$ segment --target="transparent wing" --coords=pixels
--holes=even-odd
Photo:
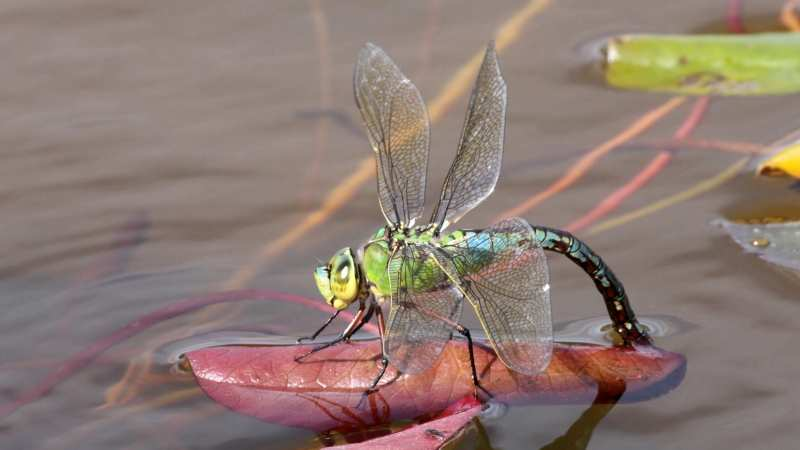
[[[492,193],[500,174],[504,137],[507,100],[506,84],[502,76],[493,43],[489,43],[470,99],[466,117],[457,153],[444,182],[439,201],[430,222],[435,223],[442,229],[458,220]]]
[[[451,337],[455,325],[460,319],[463,305],[461,293],[450,283],[446,274],[439,269],[431,254],[430,247],[424,246],[408,245],[401,248],[389,263],[389,279],[392,284],[389,315],[386,334],[386,344],[390,362],[402,371],[408,373],[419,373],[430,367],[439,357],[445,345]]]
[[[429,149],[429,121],[426,109],[420,93],[383,50],[369,42],[359,53],[354,76],[354,87],[356,102],[366,126],[369,140],[376,154],[378,190],[380,206],[387,221],[391,224],[403,223],[408,226],[413,225],[413,221],[421,215],[423,210]]]
[[[437,255],[437,259],[450,259],[449,267],[455,267],[458,276],[459,286],[475,309],[483,327],[500,359],[510,368],[523,374],[536,374],[548,366],[552,352],[553,337],[549,290],[549,273],[544,252],[538,244],[529,224],[522,219],[514,218],[501,221],[492,227],[461,241],[442,246]]]

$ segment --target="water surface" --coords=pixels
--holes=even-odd
[[[0,8],[0,49],[5,57],[0,70],[0,199],[3,237],[0,241],[0,399],[4,402],[40,381],[58,362],[140,316],[183,298],[233,287],[268,288],[316,298],[310,270],[342,246],[361,244],[381,223],[373,181],[366,183],[343,207],[298,242],[253,266],[255,255],[318,208],[325,195],[370,154],[350,91],[356,51],[368,40],[387,49],[429,100],[435,98],[447,81],[525,1],[455,2],[436,0],[377,6],[370,2],[264,2],[242,1],[106,2],[71,0],[60,2],[6,1]],[[798,364],[795,340],[800,322],[797,278],[787,277],[742,250],[708,222],[721,214],[743,210],[765,201],[796,205],[799,195],[780,182],[764,182],[745,175],[712,192],[640,220],[587,238],[624,282],[636,311],[646,318],[670,317],[657,345],[687,356],[689,369],[681,386],[667,395],[647,402],[615,406],[593,431],[591,449],[792,448],[796,442]],[[0,448],[168,449],[301,448],[319,444],[312,433],[267,424],[229,412],[198,392],[190,375],[175,369],[174,356],[194,346],[263,334],[304,335],[314,329],[325,316],[296,305],[245,301],[169,319],[115,346],[50,394],[0,421]],[[587,65],[587,49],[596,38],[627,31],[684,32],[724,28],[725,1],[662,2],[565,0],[552,2],[500,56],[510,95],[504,171],[494,195],[464,219],[464,226],[480,227],[554,181],[585,150],[606,140],[669,97],[606,89]],[[693,137],[768,143],[798,128],[796,96],[715,100]],[[611,153],[575,186],[525,215],[531,222],[558,227],[575,220],[632,177],[655,155],[652,149],[633,147]],[[495,448],[540,448],[567,431],[588,405],[512,407],[502,418],[485,421],[486,434]],[[587,277],[567,261],[551,257],[554,317],[573,338],[605,315],[601,301]],[[644,206],[720,172],[741,155],[694,149],[679,151],[665,172],[621,206],[620,213]],[[429,198],[433,198],[454,153],[466,103],[463,95],[433,127]],[[138,217],[149,221],[145,242],[123,258],[108,248],[126,224]],[[688,103],[648,132],[651,139],[668,139],[688,113]],[[744,1],[745,17],[776,18],[781,1]]]

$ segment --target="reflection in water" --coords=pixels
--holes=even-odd
[[[602,420],[613,408],[625,392],[625,383],[611,384],[604,384],[599,384],[597,395],[591,405],[569,428],[564,434],[548,444],[542,447],[541,450],[582,450],[587,448],[593,432]]]
[[[477,434],[476,447],[475,445],[476,450],[494,450],[494,448],[491,444],[490,438],[488,433],[484,426],[479,418],[472,420]]]
[[[598,387],[597,395],[591,404],[569,427],[562,435],[540,448],[540,450],[585,450],[588,446],[594,431],[600,423],[611,411],[625,392],[624,382],[615,384],[603,384]],[[473,419],[473,425],[476,436],[474,447],[477,450],[493,450],[490,437],[482,423],[482,419],[485,419],[484,414],[477,418]]]

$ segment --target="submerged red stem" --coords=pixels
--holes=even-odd
[[[566,226],[565,230],[575,233],[587,227],[614,210],[626,199],[644,186],[664,169],[671,162],[673,155],[672,151],[667,149],[660,152],[648,165],[626,184],[615,191],[586,214]],[[691,112],[679,129],[675,133],[672,139],[679,140],[686,139],[701,121],[707,109],[709,101],[709,97],[700,97],[696,102]]]
[[[728,0],[727,15],[726,15],[728,31],[732,33],[745,33],[746,31],[741,14],[741,0]]]
[[[63,382],[88,365],[109,348],[161,322],[210,305],[243,301],[279,301],[297,304],[329,313],[332,309],[321,302],[292,294],[267,290],[250,289],[209,294],[185,299],[140,317],[107,336],[99,339],[87,347],[63,361],[60,365],[35,386],[19,394],[15,400],[0,407],[0,418],[10,415],[20,408],[47,395],[54,387]],[[377,333],[376,327],[371,324],[365,324],[364,329],[373,333]],[[352,318],[351,314],[344,312],[338,316],[344,319]]]

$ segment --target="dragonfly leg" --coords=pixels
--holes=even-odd
[[[349,342],[352,335],[359,331],[371,318],[373,314],[375,306],[376,307],[374,303],[370,302],[368,309],[364,318],[352,331],[350,335],[346,339],[347,342]]]
[[[377,386],[380,381],[383,377],[388,367],[389,361],[388,357],[384,354],[382,354],[381,359],[380,365],[381,365],[379,372],[376,376],[368,389],[363,392],[362,396],[357,405],[356,408],[359,409],[363,403],[368,397],[369,395],[378,391],[379,389]]]
[[[306,353],[295,358],[295,362],[300,362],[304,359],[313,354],[349,339],[358,327],[365,320],[367,312],[367,307],[366,303],[362,301],[357,312],[344,331],[335,339],[329,342],[314,348]]]
[[[312,341],[316,339],[323,330],[338,316],[341,311],[337,309],[336,313],[335,311],[326,321],[313,335],[301,337],[297,339],[297,343],[302,343],[302,341],[308,340]]]
[[[456,324],[455,330],[467,339],[472,378],[474,389],[474,394],[476,398],[479,398],[478,394],[478,390],[482,391],[482,392],[492,399],[493,395],[481,385],[478,375],[474,355],[473,343],[469,329],[460,324]]]
[[[419,308],[419,311],[430,316],[449,324],[451,326],[460,334],[467,339],[471,370],[471,374],[474,388],[474,394],[476,398],[480,400],[478,393],[479,390],[485,393],[488,398],[493,398],[493,395],[481,385],[478,374],[474,356],[474,344],[469,329],[458,323],[448,318],[434,312],[423,308]]]
[[[389,361],[388,354],[386,349],[385,332],[385,323],[383,313],[380,307],[373,304],[378,326],[380,343],[381,345],[381,354],[380,369],[370,386],[363,394],[356,407],[360,408],[363,403],[370,394],[378,391],[377,385],[383,377],[388,367]]]

